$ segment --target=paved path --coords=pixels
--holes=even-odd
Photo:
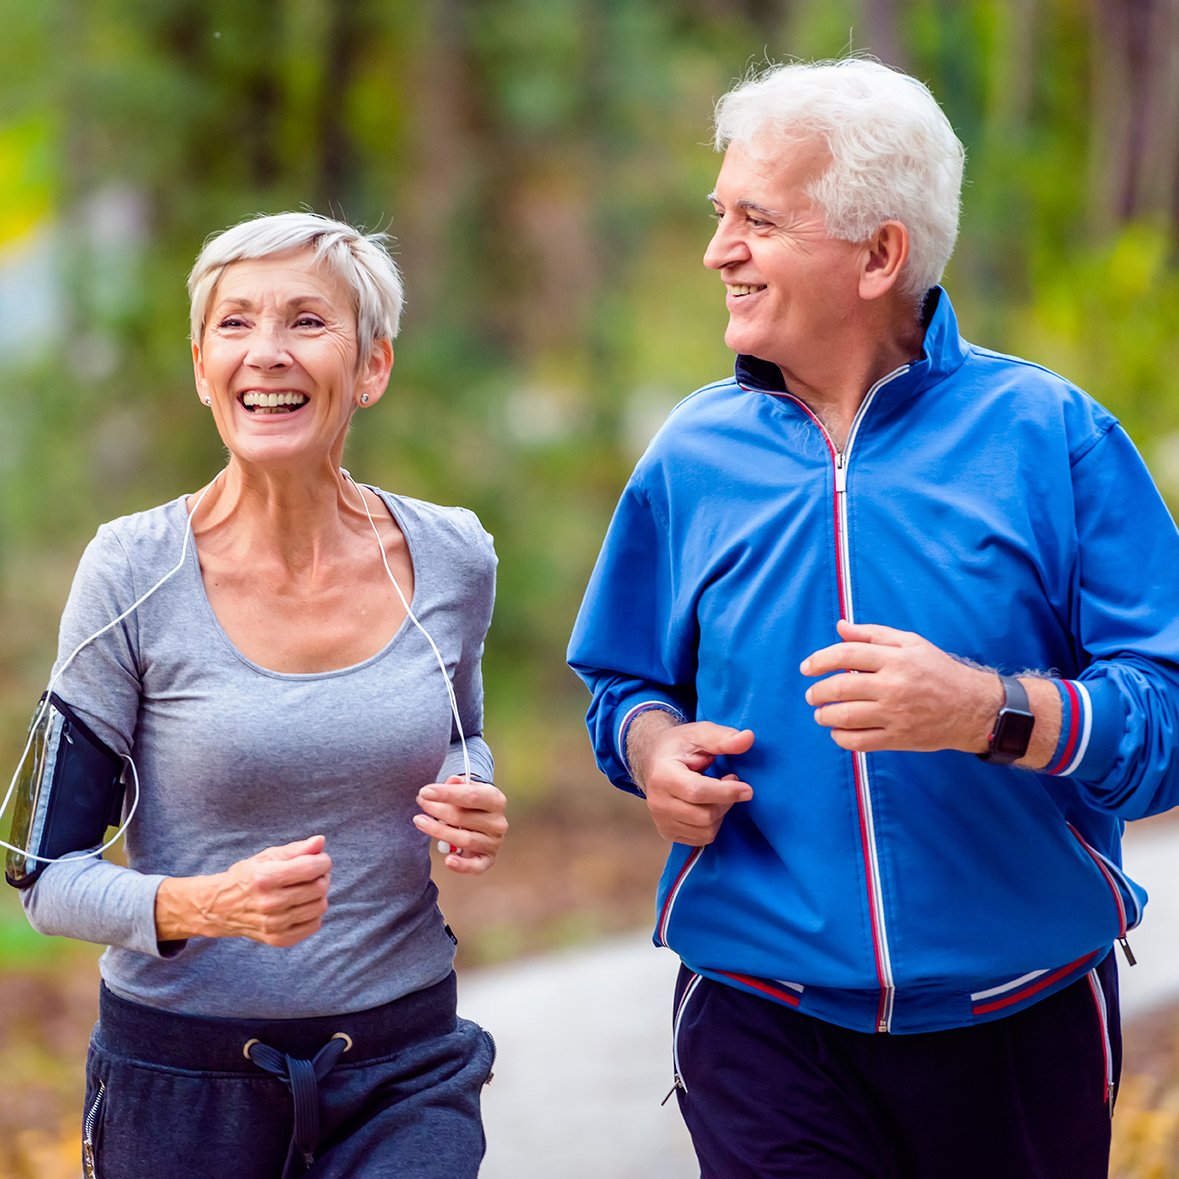
[[[484,1094],[489,1148],[480,1179],[682,1179],[699,1174],[674,1099],[661,1108],[660,1102],[671,1086],[670,1043],[670,999],[677,963],[671,952],[654,949],[644,933],[541,959],[469,974],[459,983],[462,1013],[483,1023],[495,1034],[500,1053],[494,1081]],[[1147,823],[1128,832],[1125,856],[1127,868],[1152,893],[1145,923],[1130,939],[1139,965],[1121,971],[1124,1014],[1130,1019],[1179,995],[1179,826]]]
[[[634,935],[575,951],[460,978],[460,1012],[483,1023],[496,1037],[499,1054],[495,1075],[483,1098],[489,1148],[480,1179],[668,1179],[699,1174],[674,1098],[661,1108],[660,1102],[673,1083],[670,1059],[670,1001],[678,960],[668,951],[655,949],[646,935]]]
[[[1129,941],[1138,964],[1129,969],[1119,948],[1120,984],[1123,1014],[1127,1020],[1179,999],[1179,825],[1169,818],[1129,826],[1124,844],[1124,864],[1131,877],[1145,886],[1150,895],[1142,926],[1130,934]]]

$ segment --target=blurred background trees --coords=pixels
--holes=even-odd
[[[595,866],[562,891],[523,838],[519,859],[534,875],[487,885],[484,895],[513,897],[486,927],[484,957],[527,946],[518,929],[538,895],[576,911],[625,889],[643,914],[651,891],[608,857],[642,812],[614,799],[593,768],[581,727],[583,690],[563,664],[563,647],[600,538],[627,472],[661,417],[686,392],[729,371],[720,284],[698,264],[711,229],[706,201],[719,161],[708,146],[710,106],[741,73],[770,59],[869,52],[928,81],[969,150],[962,236],[947,279],[969,338],[1046,363],[1090,390],[1124,420],[1168,494],[1179,497],[1179,134],[1179,0],[250,0],[4,0],[0,108],[0,745],[10,766],[53,656],[57,619],[81,548],[101,521],[198,488],[222,465],[219,441],[192,388],[183,279],[205,236],[255,212],[307,207],[393,234],[410,295],[389,398],[356,424],[348,462],[358,476],[402,492],[475,507],[498,541],[501,588],[487,656],[488,726],[518,826],[557,826],[563,848],[598,844]],[[26,936],[9,894],[0,898],[0,973],[47,951]],[[573,919],[558,937],[596,929]]]
[[[1091,390],[1122,417],[1168,487],[1179,485],[1175,453],[1179,202],[1179,2],[1170,0],[769,0],[274,0],[49,0],[8,8],[0,97],[0,601],[3,611],[0,735],[11,750],[48,665],[68,573],[97,522],[200,486],[220,464],[219,445],[191,390],[183,279],[205,236],[251,213],[306,206],[393,233],[410,296],[391,397],[355,431],[349,460],[359,475],[396,489],[475,507],[499,541],[502,586],[488,661],[491,721],[521,800],[544,795],[572,772],[590,777],[576,724],[583,697],[561,662],[562,647],[600,535],[626,471],[663,413],[688,390],[727,371],[718,283],[698,265],[709,230],[705,200],[719,162],[707,146],[710,106],[738,74],[768,58],[871,52],[928,80],[969,149],[962,238],[949,278],[971,338],[1049,363]]]
[[[398,490],[475,507],[498,540],[501,589],[488,657],[489,725],[520,808],[572,785],[598,788],[579,729],[582,689],[563,667],[562,648],[597,545],[626,472],[664,412],[689,389],[728,371],[719,285],[698,263],[709,232],[705,199],[719,162],[708,146],[710,105],[744,71],[769,59],[869,51],[928,80],[969,149],[962,238],[948,278],[970,337],[1053,365],[1120,414],[1168,489],[1178,490],[1179,269],[1179,1],[1169,0],[647,0],[253,0],[46,0],[9,9],[0,65],[0,477],[0,739],[11,752],[50,663],[57,617],[77,555],[99,521],[199,487],[221,464],[218,440],[192,392],[183,279],[205,236],[253,212],[307,207],[392,233],[410,296],[390,397],[354,431],[349,461],[360,476]]]

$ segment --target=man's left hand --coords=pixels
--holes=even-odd
[[[803,675],[827,677],[808,688],[805,700],[815,707],[815,721],[831,730],[833,740],[846,750],[866,752],[881,750],[930,751],[948,749],[985,753],[991,728],[1004,697],[997,674],[972,667],[956,659],[915,633],[875,624],[855,624],[840,620],[836,626],[842,641],[812,653],[800,664]]]

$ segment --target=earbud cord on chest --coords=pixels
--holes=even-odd
[[[468,783],[472,780],[471,765],[466,740],[455,693],[445,662],[435,641],[416,616],[409,603],[389,564],[384,542],[369,507],[363,490],[347,470],[341,468],[341,472],[357,491],[361,504],[377,542],[382,563],[389,580],[392,584],[410,622],[426,640],[441,670],[462,752],[463,776]]]

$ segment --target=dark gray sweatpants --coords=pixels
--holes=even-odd
[[[103,988],[88,1060],[82,1154],[88,1179],[174,1179],[179,1175],[277,1179],[284,1174],[322,1179],[475,1179],[484,1149],[479,1099],[494,1062],[494,1042],[479,1026],[456,1017],[454,975],[436,985],[379,1008],[341,1016],[290,1020],[228,1020],[173,1014],[126,1001]],[[247,1054],[252,1040],[277,1051],[261,1055],[285,1075],[273,1075]],[[308,1063],[325,1050],[317,1079]],[[297,1116],[303,1142],[292,1143]]]

